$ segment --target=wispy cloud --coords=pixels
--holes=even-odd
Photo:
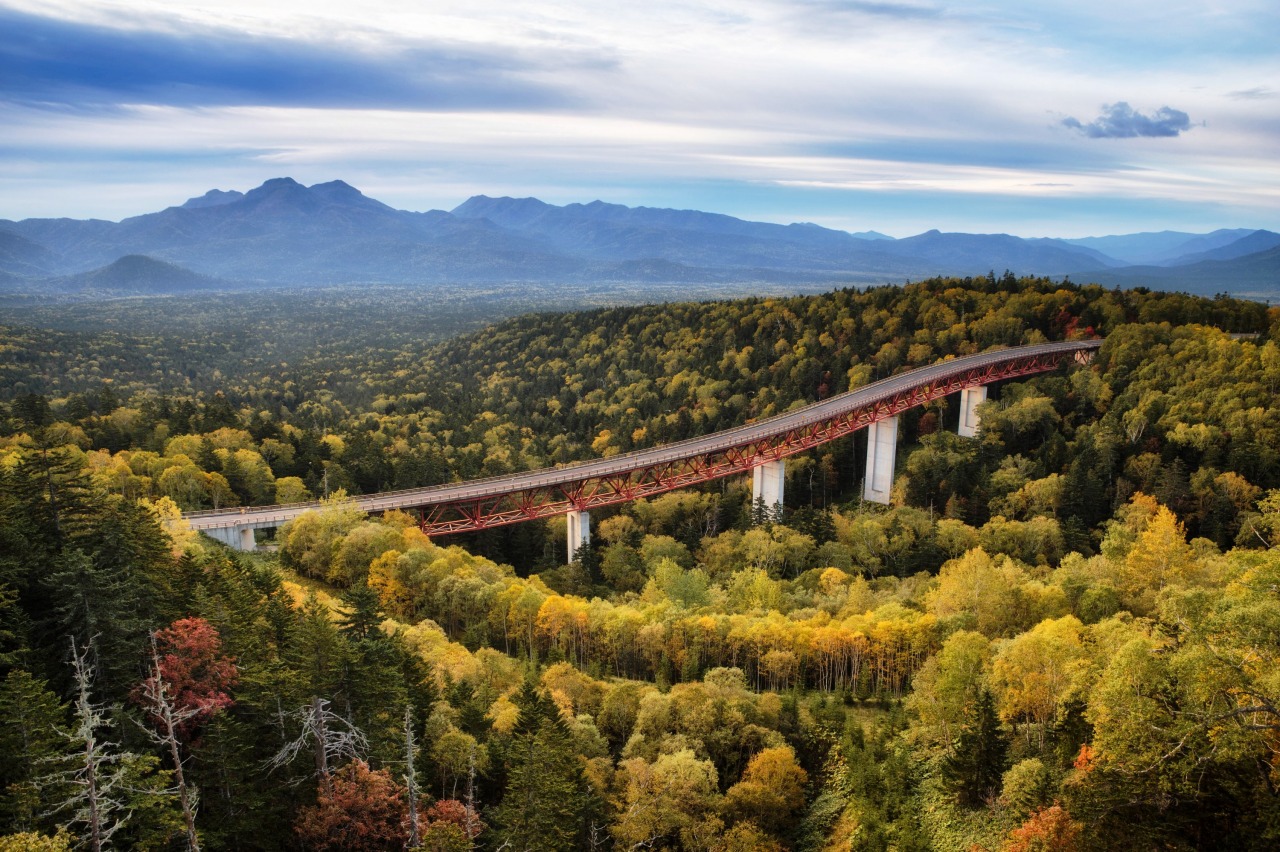
[[[1244,100],[1259,100],[1272,99],[1280,96],[1276,91],[1264,86],[1260,86],[1247,89],[1231,91],[1227,95],[1233,99]]]
[[[201,27],[181,32],[114,28],[34,15],[0,7],[0,97],[26,103],[73,104],[81,108],[121,103],[143,103],[188,107],[247,105],[306,106],[360,106],[377,108],[490,109],[567,106],[576,97],[565,89],[534,80],[540,62],[516,55],[513,51],[445,41],[379,44],[377,51],[338,42],[312,42]],[[576,59],[563,54],[541,59],[565,66]]]
[[[1126,101],[1102,106],[1102,115],[1086,125],[1073,117],[1064,118],[1062,124],[1092,138],[1175,137],[1191,127],[1189,116],[1184,112],[1165,105],[1149,116],[1135,110]]]
[[[1279,121],[1274,108],[1280,65],[1271,36],[1280,24],[1276,0],[1166,0],[1161,4],[1117,4],[1112,0],[990,0],[968,5],[942,0],[656,0],[643,4],[602,4],[595,0],[464,0],[331,2],[327,0],[0,0],[0,215],[122,216],[157,208],[217,186],[245,189],[284,173],[311,184],[341,178],[400,208],[452,207],[471,193],[535,195],[560,203],[601,198],[625,203],[699,208],[776,221],[822,218],[858,230],[1019,230],[1076,211],[1083,233],[1129,226],[1097,222],[1136,219],[1135,228],[1190,228],[1189,218],[1280,229]],[[1177,144],[1144,144],[1127,136],[1181,136]],[[1137,107],[1110,105],[1119,90]]]
[[[889,2],[874,2],[867,0],[809,0],[804,5],[826,14],[874,16],[908,20],[937,18],[941,16],[942,10],[936,4],[927,3]]]

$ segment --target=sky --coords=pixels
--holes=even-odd
[[[217,0],[0,0],[0,218],[56,217],[119,219],[181,203],[212,188],[246,190],[283,175],[310,184],[342,179],[391,206],[411,210],[451,209],[474,194],[708,210],[760,221],[801,222],[902,237],[929,230],[1072,237],[1152,231],[1280,227],[1280,9],[1275,0],[977,0],[656,0],[627,4],[595,0]]]

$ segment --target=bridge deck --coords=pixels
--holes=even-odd
[[[358,507],[368,512],[474,503],[516,494],[540,492],[595,480],[605,480],[695,458],[720,454],[829,422],[844,415],[872,407],[919,388],[928,388],[978,373],[965,387],[1005,378],[998,373],[984,380],[978,371],[1047,356],[1055,359],[1096,350],[1103,341],[1095,339],[1006,348],[948,360],[893,376],[784,414],[697,438],[607,458],[465,482],[352,497]],[[322,504],[317,502],[199,511],[184,514],[194,530],[206,530],[231,527],[272,528]],[[1044,366],[1026,372],[1042,372],[1053,367]],[[483,528],[483,522],[470,528]]]

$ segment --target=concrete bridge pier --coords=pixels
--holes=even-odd
[[[590,526],[589,513],[585,511],[572,511],[567,514],[568,544],[567,550],[568,562],[573,562],[577,556],[580,549],[589,545],[590,541]]]
[[[771,513],[783,505],[785,481],[785,461],[780,459],[765,462],[752,469],[752,508],[762,505]]]
[[[207,535],[238,551],[250,552],[256,550],[256,544],[253,527],[246,525],[240,526],[220,527],[203,530]]]
[[[898,426],[898,418],[894,416],[871,424],[867,431],[868,437],[866,471],[864,482],[863,500],[889,505],[895,469]]]
[[[976,409],[978,405],[987,400],[987,388],[984,384],[983,385],[962,389],[960,393],[960,415],[957,433],[962,437],[976,437],[980,419]]]

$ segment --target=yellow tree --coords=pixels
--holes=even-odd
[[[1082,641],[1083,624],[1072,615],[1042,622],[1032,629],[1003,644],[996,653],[992,663],[991,682],[997,698],[998,710],[1002,719],[1009,722],[1028,721],[1037,726],[1039,745],[1043,747],[1046,731],[1056,718],[1057,710],[1065,700],[1077,694],[1082,688],[1082,679],[1087,671],[1087,653]]]
[[[807,774],[798,764],[793,750],[788,745],[764,749],[751,758],[741,780],[726,792],[723,809],[727,817],[735,821],[753,820],[762,828],[777,833],[785,832],[803,807]]]
[[[1134,612],[1147,613],[1154,609],[1155,597],[1167,586],[1184,584],[1194,575],[1196,567],[1182,525],[1168,508],[1158,504],[1156,510],[1139,534],[1125,558],[1120,576],[1120,590]]]

